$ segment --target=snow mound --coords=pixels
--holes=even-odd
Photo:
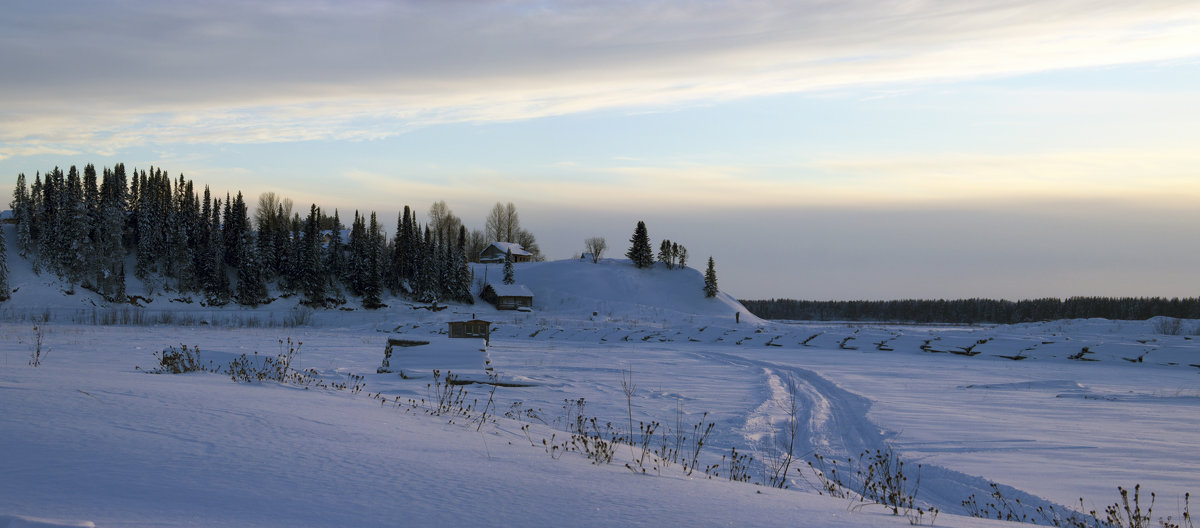
[[[1013,390],[1037,390],[1070,391],[1082,392],[1087,390],[1076,381],[1068,380],[1044,380],[1042,381],[1034,381],[988,384],[975,384],[960,386],[961,389]]]
[[[667,269],[661,262],[649,268],[637,268],[627,259],[603,259],[596,263],[586,260],[568,260],[517,264],[516,281],[526,286],[534,293],[534,310],[567,317],[572,316],[591,317],[593,313],[604,318],[626,318],[647,321],[693,319],[697,317],[726,319],[732,322],[738,313],[742,322],[762,324],[762,320],[752,314],[733,297],[723,292],[712,298],[705,298],[703,291],[704,280],[701,272],[692,268]]]
[[[486,371],[490,371],[490,361],[484,340],[476,338],[461,338],[453,339],[442,336],[423,337],[400,334],[389,338],[388,347],[390,353],[379,373],[387,373],[394,372],[407,379],[415,379],[428,377],[436,370],[466,380],[486,380]]]

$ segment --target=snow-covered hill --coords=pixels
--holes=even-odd
[[[650,268],[637,269],[626,259],[603,259],[597,263],[581,260],[521,263],[516,265],[516,281],[529,287],[534,293],[534,308],[541,315],[572,319],[634,320],[660,324],[683,320],[726,320],[732,323],[738,318],[745,323],[762,323],[732,296],[724,292],[711,299],[703,295],[703,274],[694,268],[667,268],[659,262]],[[201,296],[165,290],[160,279],[145,283],[127,271],[127,294],[136,300],[131,304],[113,304],[94,293],[68,283],[49,272],[35,273],[30,261],[17,255],[14,226],[4,225],[8,246],[9,282],[14,294],[9,302],[0,304],[0,317],[10,320],[49,317],[53,320],[83,322],[110,320],[117,310],[123,318],[205,321],[215,324],[235,324],[239,318],[264,324],[296,318],[296,310],[310,311],[300,305],[298,296],[284,297],[275,289],[273,302],[254,309],[233,304],[220,307],[203,306]],[[383,300],[389,307],[371,311],[374,315],[366,318],[383,321],[409,315],[414,304],[402,297],[386,295]],[[336,325],[347,310],[363,312],[358,299],[348,295],[347,304],[303,316]],[[503,265],[473,264],[476,294],[485,282],[501,282]],[[513,315],[497,311],[477,298],[476,305],[455,305],[452,313],[488,313],[504,319]],[[135,269],[132,257],[125,269]]]
[[[643,318],[656,321],[698,317],[723,319],[732,322],[738,312],[742,321],[756,322],[760,321],[727,293],[722,292],[715,298],[705,298],[702,290],[704,282],[702,273],[694,268],[667,268],[659,262],[650,268],[637,269],[626,259],[603,259],[596,263],[586,260],[569,260],[520,264],[516,269],[516,280],[530,288],[535,295],[534,307],[539,311],[564,317],[577,316],[589,317],[593,312],[599,317]]]
[[[1155,516],[1178,514],[1183,491],[1196,491],[1200,462],[1185,455],[1200,450],[1200,341],[1190,334],[1199,322],[1185,321],[1180,335],[1162,335],[1155,321],[1061,321],[1005,326],[938,326],[787,323],[758,321],[727,295],[705,299],[696,269],[636,269],[626,260],[525,263],[516,267],[516,280],[535,293],[533,312],[499,311],[483,303],[431,310],[391,296],[380,311],[344,306],[314,312],[284,297],[260,308],[211,307],[129,281],[140,305],[111,305],[48,274],[36,275],[16,253],[8,231],[13,300],[0,304],[0,526],[294,526],[498,525],[545,526],[902,526],[934,519],[889,515],[883,508],[817,494],[816,475],[799,462],[786,490],[729,481],[731,448],[756,456],[744,475],[761,484],[783,426],[798,422],[798,455],[854,456],[863,449],[886,448],[925,467],[918,500],[942,509],[936,526],[984,527],[1009,525],[962,516],[966,496],[987,497],[989,480],[1026,504],[1074,504],[1082,495],[1094,509],[1113,502],[1117,484],[1159,493]],[[613,463],[595,464],[580,452],[562,453],[573,417],[585,414],[604,424],[659,424],[658,446],[700,421],[714,424],[700,459],[715,469],[688,475],[674,462],[631,473],[638,449],[619,445]],[[244,353],[257,364],[296,346],[295,366],[321,379],[323,384],[235,383],[229,374],[150,375],[158,352],[186,344],[218,368]],[[410,368],[452,368],[477,381],[496,376],[498,387],[466,386],[471,414],[425,413],[440,396],[429,375],[400,376]],[[446,322],[474,316],[494,321],[490,345],[448,343]],[[397,349],[390,372],[377,372],[390,338],[437,341],[434,346]],[[477,281],[499,279],[501,267],[476,267]],[[454,362],[439,355],[455,345],[464,352]],[[360,393],[331,387],[366,384]],[[790,416],[791,393],[799,408]]]

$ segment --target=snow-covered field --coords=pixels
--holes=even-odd
[[[1000,526],[998,522],[960,516],[966,496],[986,497],[990,481],[1027,503],[1103,508],[1117,499],[1117,485],[1157,492],[1155,517],[1180,513],[1183,493],[1200,489],[1200,336],[1155,334],[1155,321],[1068,321],[992,327],[769,323],[753,317],[727,296],[704,300],[696,270],[636,270],[622,261],[530,263],[518,266],[518,278],[536,294],[533,313],[499,312],[480,304],[430,312],[397,302],[385,310],[296,312],[282,300],[258,310],[206,309],[158,297],[146,308],[104,306],[85,292],[62,296],[52,278],[32,276],[9,255],[15,297],[0,306],[0,528],[40,525],[151,526],[405,526],[440,525],[601,526],[909,526],[910,518],[815,492],[816,476],[798,462],[785,491],[766,487],[763,460],[773,454],[771,434],[782,434],[792,393],[797,400],[797,455],[843,458],[890,445],[908,465],[922,464],[918,501],[940,508],[936,526]],[[701,468],[686,476],[678,464],[646,464],[646,473],[629,471],[640,450],[618,445],[613,463],[594,465],[585,455],[546,448],[564,440],[582,398],[584,415],[626,431],[657,420],[660,433],[714,422],[701,463],[721,465],[710,480]],[[289,338],[299,348],[293,367],[316,370],[325,382],[366,383],[361,392],[275,383],[239,383],[217,373],[149,374],[164,347],[198,349],[202,362],[225,363],[241,354],[271,356],[287,351]],[[472,415],[429,414],[433,380],[377,372],[389,337],[431,340],[427,347],[396,348],[392,366],[444,366],[482,380],[488,363],[502,386],[466,385]],[[490,345],[474,359],[481,341],[446,339],[446,322],[475,316],[495,322]],[[727,457],[732,447],[756,457],[747,470],[752,484],[728,481]],[[41,366],[27,365],[41,338]],[[633,382],[628,407],[623,379]]]

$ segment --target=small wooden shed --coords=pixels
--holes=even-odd
[[[486,340],[490,338],[490,322],[485,320],[474,319],[466,321],[449,321],[449,338],[482,338]]]

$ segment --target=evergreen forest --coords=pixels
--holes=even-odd
[[[940,323],[975,324],[980,323],[1001,324],[1081,318],[1103,318],[1113,320],[1143,320],[1158,316],[1193,319],[1200,319],[1200,298],[1122,297],[1072,297],[1067,299],[1051,298],[1013,301],[989,299],[854,301],[821,301],[788,299],[746,300],[739,301],[758,317],[777,320]]]
[[[442,201],[433,205],[428,225],[420,223],[412,209],[405,205],[389,238],[377,214],[354,213],[346,229],[338,211],[329,214],[313,203],[304,214],[291,211],[292,202],[269,193],[260,196],[253,217],[241,192],[219,196],[181,175],[174,179],[160,168],[127,171],[123,163],[99,171],[90,163],[80,171],[74,166],[36,174],[30,183],[24,174],[18,175],[11,205],[18,253],[33,263],[35,273],[55,273],[71,286],[96,292],[111,302],[139,302],[125,291],[130,275],[141,281],[148,293],[171,292],[206,305],[236,304],[254,306],[272,302],[271,291],[283,297],[297,296],[308,306],[335,306],[347,303],[347,294],[358,297],[365,308],[381,307],[385,291],[420,303],[473,302],[471,261],[489,240],[518,242],[540,257],[533,235],[520,227],[514,206],[497,204],[488,220],[488,232],[467,229]]]

